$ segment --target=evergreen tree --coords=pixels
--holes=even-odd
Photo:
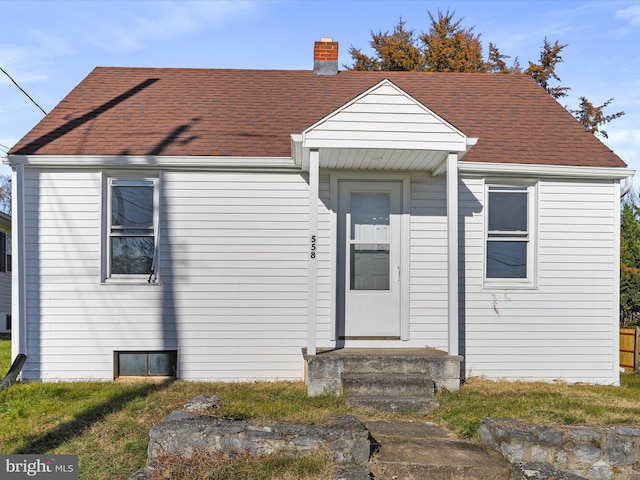
[[[601,129],[601,126],[625,114],[623,112],[619,112],[609,115],[604,115],[604,109],[610,105],[614,98],[608,100],[599,106],[595,106],[584,97],[580,97],[581,101],[579,109],[569,110],[590,132],[596,135],[599,134],[608,139],[608,135],[606,131]]]
[[[430,25],[428,31],[416,36],[415,31],[406,28],[406,22],[401,18],[391,34],[385,32],[371,33],[372,37],[370,44],[375,52],[375,56],[368,56],[359,49],[352,46],[349,51],[354,63],[346,68],[357,70],[415,71],[510,74],[522,72],[517,57],[512,66],[507,66],[505,59],[510,57],[502,54],[496,45],[490,43],[487,61],[483,61],[482,46],[479,34],[475,34],[472,28],[463,28],[460,20],[454,20],[455,12],[442,13],[439,9],[436,16],[429,13]],[[530,62],[524,73],[530,76],[556,100],[568,95],[569,87],[552,84],[561,80],[556,72],[556,66],[563,62],[562,53],[567,45],[562,45],[556,40],[552,45],[545,37],[538,63]],[[613,98],[599,106],[595,106],[584,97],[580,97],[581,102],[578,109],[569,110],[586,129],[596,135],[608,136],[601,126],[623,115],[622,111],[607,116],[603,110],[611,104]]]
[[[511,67],[508,67],[505,61],[510,56],[501,54],[497,46],[492,43],[489,43],[489,50],[487,66],[487,72],[492,73],[508,74],[515,73],[522,73],[517,57]]]
[[[562,62],[561,52],[568,45],[560,45],[557,40],[552,46],[545,37],[538,64],[529,61],[529,67],[524,72],[529,75],[555,99],[566,96],[570,87],[555,86],[551,86],[550,81],[553,79],[559,81],[561,80],[556,73],[555,68],[557,64]]]
[[[620,321],[621,327],[637,326],[640,318],[640,207],[637,202],[637,197],[630,193],[622,205],[621,216],[620,281],[620,304],[621,314]]]
[[[420,39],[422,43],[425,60],[426,70],[433,72],[448,72],[483,73],[487,72],[487,64],[483,61],[481,38],[473,32],[473,28],[461,28],[462,20],[454,21],[455,12],[442,13],[439,9],[436,17],[429,13],[431,24],[428,32],[421,34]]]
[[[373,49],[376,51],[377,57],[370,57],[364,54],[358,49],[352,46],[349,51],[355,62],[351,68],[355,70],[413,71],[419,71],[424,69],[424,57],[419,48],[415,46],[415,36],[414,31],[405,29],[406,22],[400,18],[398,23],[394,28],[393,33],[385,32],[371,33],[372,39],[370,43]]]

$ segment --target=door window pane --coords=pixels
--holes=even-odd
[[[351,192],[350,197],[350,211],[351,215],[350,236],[350,290],[389,290],[390,260],[390,195],[386,193],[365,193]]]
[[[350,253],[351,259],[350,277],[351,290],[389,290],[389,245],[379,244],[352,244]]]
[[[353,192],[350,201],[351,214],[350,239],[365,242],[389,242],[390,197],[387,193],[357,193]]]

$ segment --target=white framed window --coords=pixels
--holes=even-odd
[[[166,351],[118,351],[114,352],[114,378],[130,376],[142,376],[177,377],[177,350],[168,350]]]
[[[11,272],[12,268],[12,251],[11,253],[12,245],[11,246],[12,239],[11,234],[7,232],[0,232],[0,272]]]
[[[520,286],[533,286],[535,274],[535,248],[534,244],[535,208],[535,185],[527,184],[490,183],[486,184],[485,212],[485,249],[484,272],[485,286],[493,287],[504,285],[510,288]]]
[[[158,190],[158,178],[109,177],[107,181],[106,230],[106,255],[103,279],[145,281],[151,283],[156,281],[157,272],[158,216],[159,197]]]

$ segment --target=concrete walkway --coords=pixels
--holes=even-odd
[[[503,480],[510,480],[512,473],[511,465],[499,454],[477,443],[457,439],[454,434],[442,427],[424,422],[390,421],[373,421],[365,423],[375,441],[379,444],[377,452],[372,456],[368,467],[376,480]]]

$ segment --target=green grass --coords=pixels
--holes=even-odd
[[[431,415],[431,420],[446,424],[462,438],[475,438],[482,419],[487,417],[516,418],[541,424],[640,424],[640,376],[624,373],[621,377],[621,386],[570,385],[562,383],[526,382],[497,382],[478,378],[472,379],[464,385],[459,392],[440,394],[439,399],[441,407]]]
[[[11,365],[11,342],[8,335],[4,334],[0,334],[0,375],[3,379],[7,373]]]
[[[172,411],[181,408],[192,397],[203,394],[220,396],[222,406],[217,414],[233,419],[250,419],[255,422],[323,423],[333,414],[355,414],[364,419],[390,417],[348,407],[340,398],[328,397],[307,398],[303,382],[255,383],[204,383],[176,381],[162,384],[138,383],[19,383],[0,393],[0,453],[67,453],[79,455],[80,478],[84,480],[103,480],[127,477],[145,464],[149,428]],[[495,382],[473,378],[457,392],[439,394],[440,407],[427,417],[405,415],[400,418],[438,422],[448,426],[462,437],[475,438],[481,419],[489,416],[518,418],[544,424],[640,424],[640,377],[625,373],[620,387],[514,382]],[[232,478],[240,480],[274,479],[311,480],[327,478],[332,467],[321,454],[303,459],[295,459],[275,457],[263,462],[245,459],[229,463],[218,458],[196,459],[192,462],[165,461],[157,472],[157,479],[203,479]],[[5,374],[9,367],[9,341],[0,339],[0,366]]]

